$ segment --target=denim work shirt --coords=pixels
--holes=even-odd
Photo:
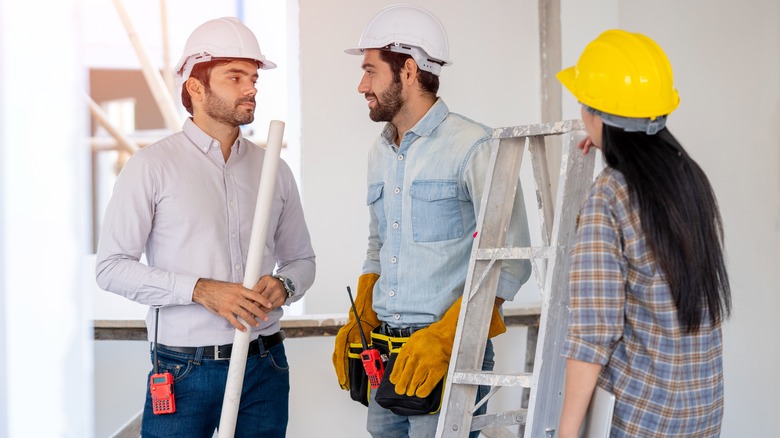
[[[368,191],[367,202],[370,211],[369,242],[363,273],[377,273],[381,275],[373,290],[373,306],[380,319],[395,327],[412,326],[426,326],[438,320],[463,293],[478,215],[492,150],[491,129],[450,111],[440,98],[421,120],[403,135],[400,147],[394,143],[396,128],[389,122],[370,150],[368,162]],[[530,275],[530,262],[526,261],[503,262],[496,296],[510,301]],[[530,246],[522,189],[518,186],[514,209],[506,244],[514,246]]]

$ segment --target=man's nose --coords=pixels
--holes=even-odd
[[[358,92],[362,94],[368,93],[371,89],[367,77],[368,76],[364,74],[359,83],[358,88]]]

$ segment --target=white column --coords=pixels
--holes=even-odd
[[[81,67],[77,47],[76,0],[50,0],[32,1],[0,0],[0,372],[0,437],[87,437],[93,435],[93,400],[91,332],[87,318],[89,297],[81,275],[83,261],[88,249],[87,231],[90,227],[87,201],[89,177],[87,131],[87,107],[82,96],[86,85],[86,71]]]

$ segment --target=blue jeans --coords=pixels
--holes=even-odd
[[[439,414],[407,416],[399,416],[380,406],[374,401],[374,389],[371,389],[367,420],[367,431],[375,438],[434,438],[438,422]],[[485,354],[483,361],[482,370],[487,371],[492,371],[494,367],[494,353],[492,341],[488,340],[486,345]],[[480,400],[489,392],[490,388],[486,386],[478,386],[476,401]],[[475,412],[474,416],[485,414],[487,410],[487,402]],[[479,431],[469,433],[469,438],[475,438],[479,437]]]
[[[158,348],[159,372],[170,372],[174,378],[175,413],[156,415],[152,413],[151,397],[147,380],[147,391],[142,423],[141,437],[161,437],[211,438],[219,423],[229,365],[227,360],[202,359],[202,349],[198,349],[196,355],[189,355]],[[288,420],[289,370],[283,342],[265,351],[260,345],[260,353],[247,358],[244,380],[234,437],[285,437]]]

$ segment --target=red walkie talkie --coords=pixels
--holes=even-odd
[[[153,414],[169,414],[176,412],[173,388],[173,378],[172,374],[168,372],[162,373],[158,373],[157,349],[157,332],[159,311],[159,307],[156,307],[155,321],[154,350],[153,374],[150,378],[150,392],[152,400],[152,404]]]
[[[360,355],[364,368],[368,377],[371,388],[376,389],[379,385],[384,373],[384,365],[379,350],[372,346],[368,346],[365,336],[362,330],[362,326],[360,320],[360,316],[357,311],[351,293],[351,289],[347,285],[347,289],[353,311],[355,315],[357,323],[357,328],[359,332],[363,348],[363,350]]]

